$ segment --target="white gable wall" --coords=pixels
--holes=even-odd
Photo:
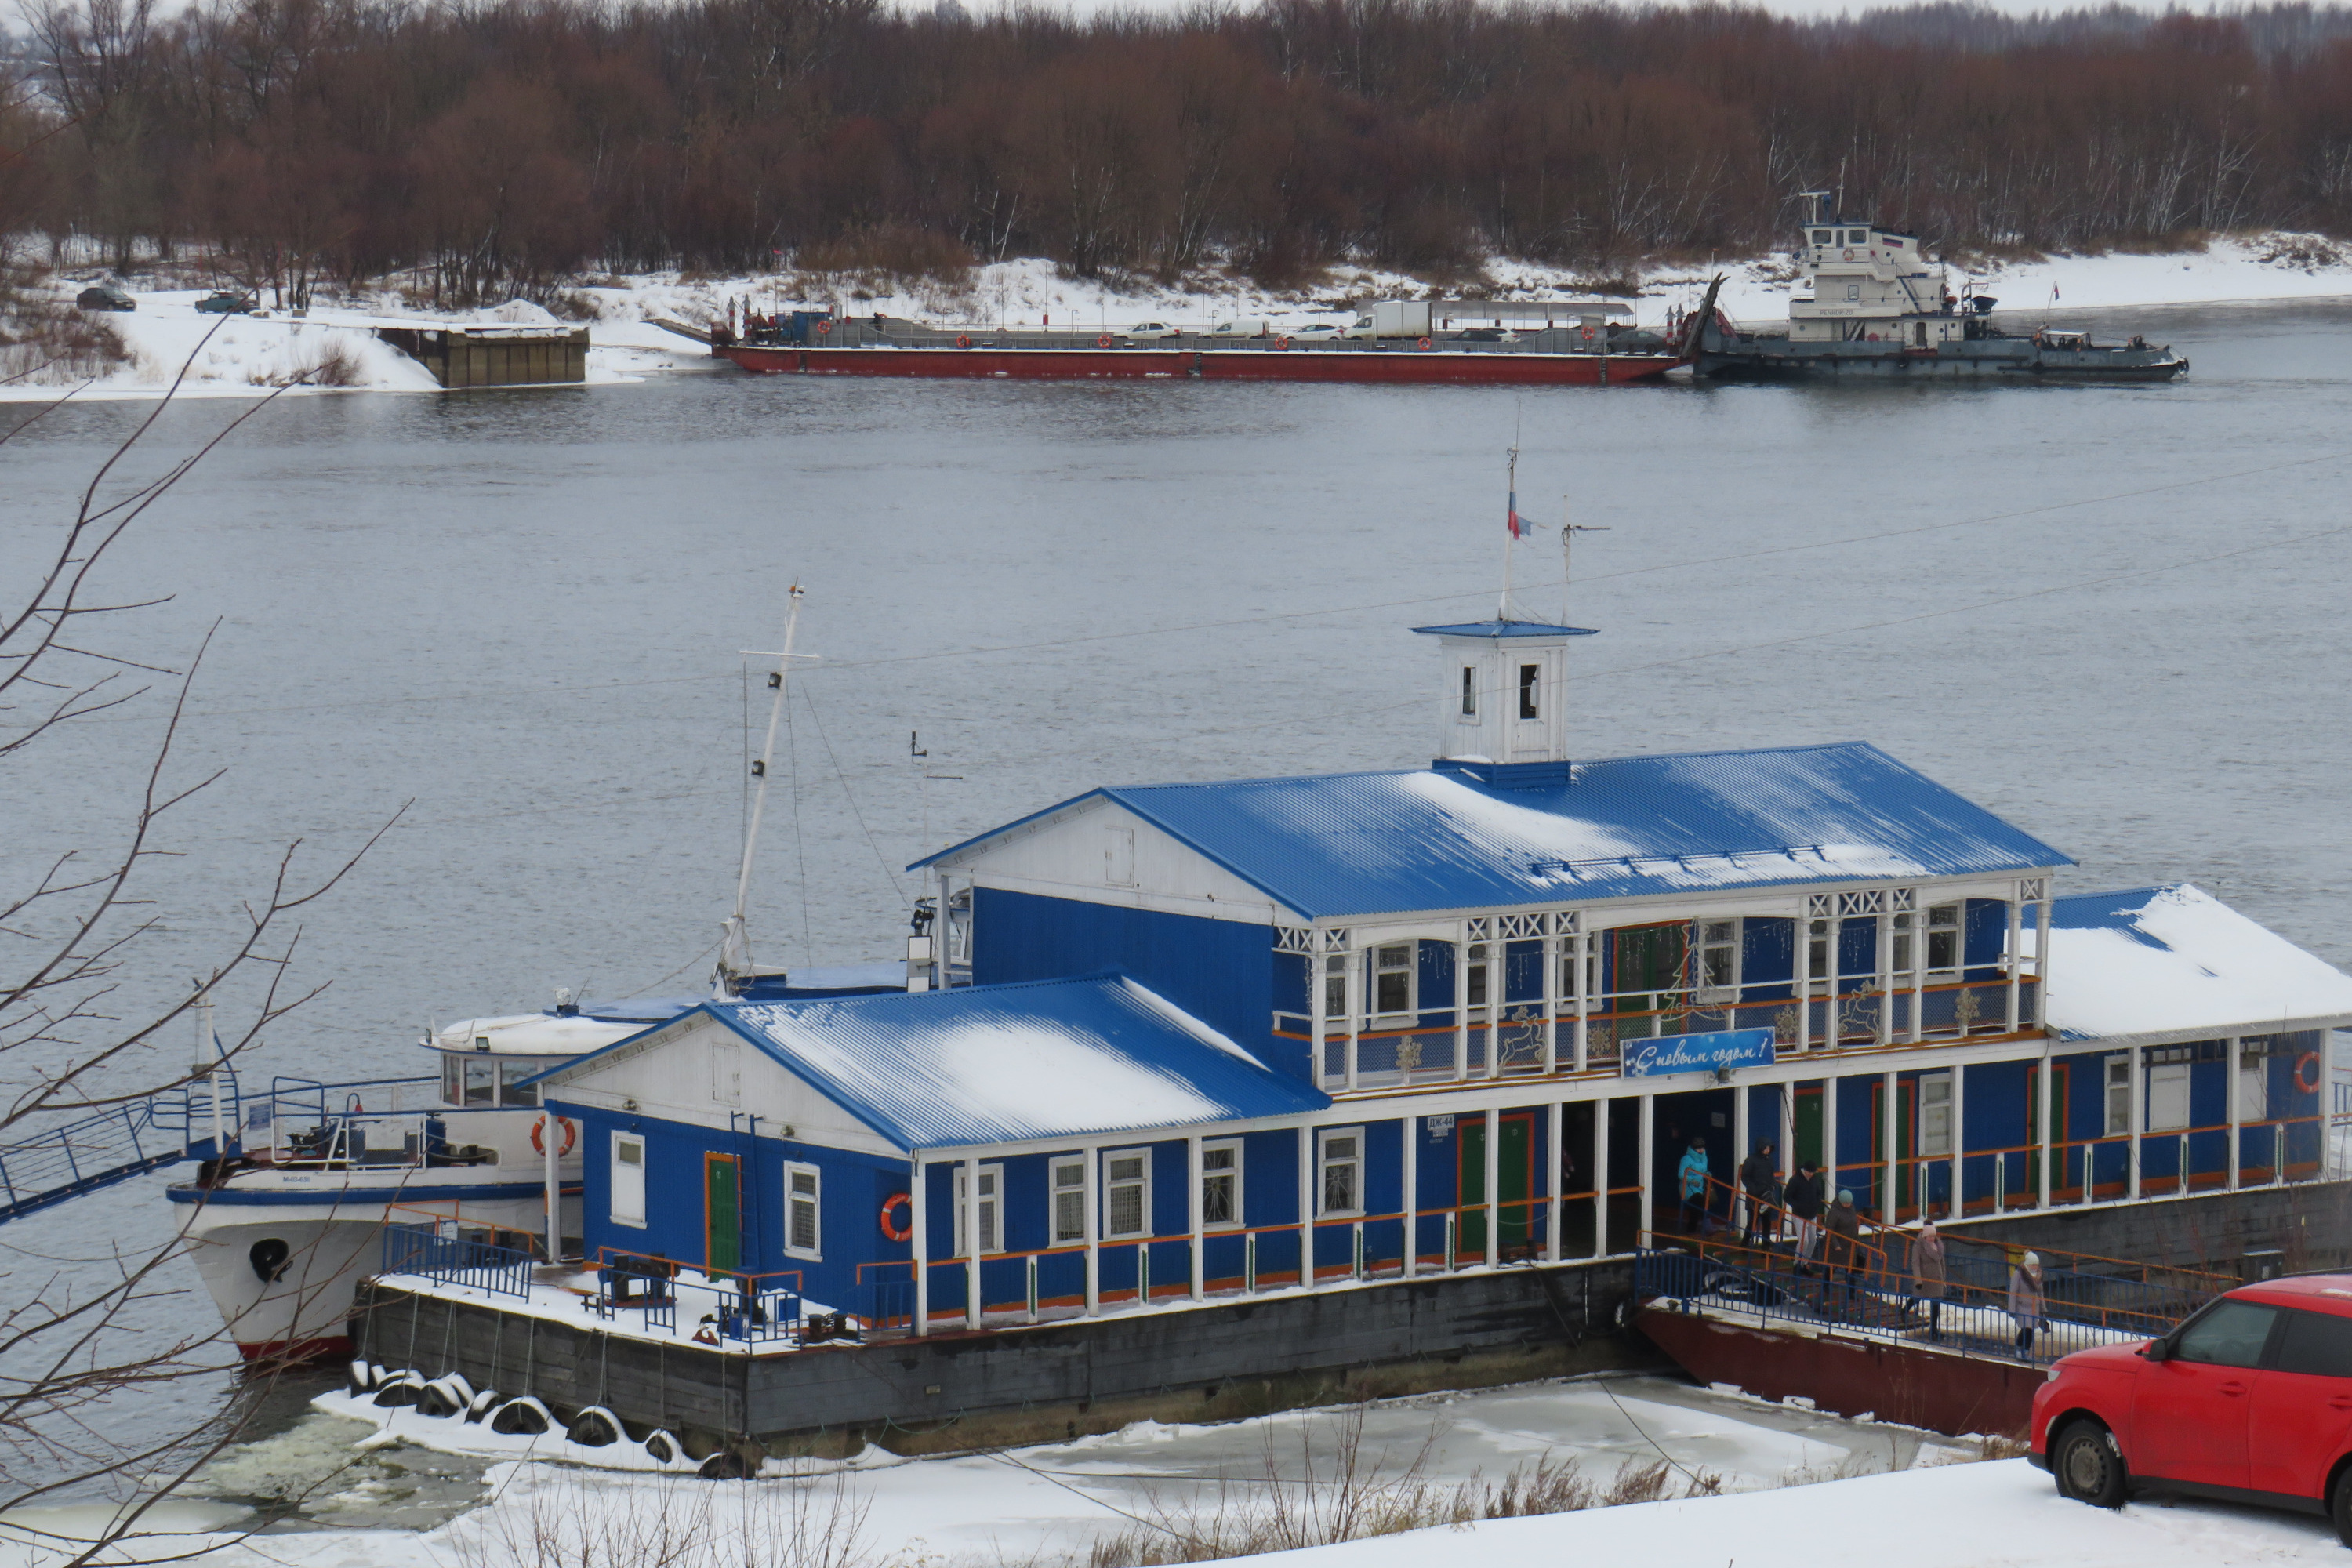
[[[883,1156],[901,1156],[905,1153],[730,1028],[705,1016],[693,1019],[638,1047],[620,1050],[577,1068],[564,1079],[546,1086],[551,1099],[621,1114],[634,1113],[720,1131],[743,1127],[742,1113],[757,1116],[755,1130],[760,1135]],[[732,1103],[725,1096],[730,1086],[738,1086]],[[731,1065],[723,1053],[730,1046],[735,1049]],[[714,1075],[714,1047],[719,1052]]]
[[[1238,877],[1114,801],[1095,798],[1013,835],[982,845],[943,866],[983,887],[1256,924],[1297,919]]]

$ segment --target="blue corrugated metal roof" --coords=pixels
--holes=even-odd
[[[1596,629],[1518,621],[1488,620],[1480,622],[1411,628],[1417,635],[1425,635],[1495,638],[1597,635]]]
[[[1798,748],[1644,756],[1578,763],[1565,785],[1496,789],[1454,773],[1418,770],[1099,790],[1051,811],[1098,795],[1118,802],[1307,919],[1623,898],[1692,889],[1990,873],[2072,864],[2072,859],[1864,742]],[[992,832],[931,858],[942,860],[988,840]]]
[[[799,1003],[710,1002],[706,1009],[899,1147],[933,1149],[1050,1138],[1092,1136],[1308,1112],[1329,1107],[1328,1096],[1267,1068],[1224,1037],[1124,975]]]

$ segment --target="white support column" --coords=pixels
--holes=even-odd
[[[1323,931],[1311,927],[1308,933],[1309,1037],[1309,1081],[1319,1089],[1325,1084],[1325,1037],[1328,1030],[1325,1005],[1328,957],[1322,950]]]
[[[929,1234],[926,1172],[919,1150],[910,1152],[909,1205],[910,1208],[910,1242],[914,1278],[913,1329],[918,1336],[928,1334]]]
[[[2225,1076],[2226,1168],[2228,1190],[2235,1192],[2240,1189],[2242,1167],[2241,1151],[2243,1108],[2241,1091],[2241,1037],[2231,1037],[2226,1040]]]
[[[1910,917],[1912,988],[1908,1040],[1916,1045],[1924,1041],[1924,1014],[1927,971],[1927,932],[1926,928],[1927,910],[1923,900],[1915,894]]]
[[[1200,1301],[1205,1298],[1203,1180],[1202,1137],[1197,1131],[1187,1137],[1187,1166],[1189,1174],[1190,1253],[1190,1293],[1192,1300]]]
[[[1882,1047],[1893,1043],[1892,924],[1890,915],[1883,911],[1874,918],[1874,988],[1877,993],[1875,1040]]]
[[[1811,918],[1801,912],[1803,905],[1801,900],[1801,913],[1795,923],[1796,929],[1792,987],[1797,1017],[1795,1047],[1800,1053],[1811,1049],[1810,1023],[1811,990]]]
[[[1467,939],[1465,934],[1458,936],[1454,945],[1454,958],[1455,1024],[1453,1048],[1453,1080],[1461,1081],[1467,1078],[1468,1050],[1468,982],[1471,945]],[[1490,967],[1489,979],[1491,995],[1492,972]]]
[[[1901,1163],[1899,1144],[1899,1079],[1897,1072],[1889,1069],[1882,1074],[1881,1095],[1882,1121],[1881,1142],[1883,1155],[1881,1223],[1890,1228],[1898,1223],[1899,1194]]]
[[[2005,1017],[2007,1032],[2013,1034],[2021,1028],[2021,965],[2020,950],[2022,906],[2018,899],[2012,897],[2004,900],[2006,921],[2007,984],[2005,990]]]
[[[1735,1228],[1744,1235],[1753,1228],[1753,1220],[1743,1212],[1749,1199],[1739,1175],[1739,1169],[1751,1152],[1750,1128],[1751,1087],[1742,1082],[1734,1085],[1733,1133],[1733,1170],[1728,1184],[1731,1189]]]
[[[553,1264],[562,1259],[562,1201],[559,1161],[562,1148],[562,1123],[552,1106],[543,1109],[540,1120],[540,1135],[542,1141],[542,1194],[544,1208],[544,1245],[547,1263]],[[226,1148],[217,1134],[215,1142],[215,1155],[226,1159]],[[218,1117],[218,1075],[214,1079],[215,1113]],[[207,1038],[204,1045],[208,1050],[214,1043]],[[588,1152],[583,1149],[583,1165]],[[584,1234],[584,1200],[583,1196],[583,1237]]]
[[[1546,932],[1540,942],[1541,985],[1542,1071],[1548,1077],[1556,1073],[1558,1067],[1558,1034],[1561,941],[1555,928],[1561,916],[1547,916]]]
[[[1315,1288],[1316,1274],[1314,1255],[1316,1206],[1313,1181],[1314,1174],[1315,1132],[1312,1127],[1301,1124],[1297,1136],[1297,1210],[1301,1250],[1299,1281],[1301,1289],[1310,1290]]]
[[[1100,1144],[1089,1143],[1083,1150],[1087,1173],[1084,1205],[1086,1232],[1085,1279],[1085,1314],[1089,1317],[1098,1316],[1100,1310],[1100,1185],[1101,1176]]]
[[[2128,1198],[2137,1200],[2142,1194],[2141,1147],[2145,1131],[2145,1100],[2144,1047],[2133,1047],[2128,1051],[2128,1080],[2130,1101],[2128,1121],[2129,1135],[2126,1182]]]
[[[1644,1091],[1638,1099],[1640,1121],[1637,1131],[1639,1194],[1639,1223],[1637,1247],[1647,1247],[1653,1242],[1654,1226],[1654,1096]]]
[[[1609,1225],[1611,1152],[1611,1100],[1604,1096],[1594,1100],[1593,1180],[1596,1232],[1593,1258],[1609,1256],[1610,1235]]]
[[[1484,1261],[1491,1268],[1499,1262],[1499,1110],[1491,1106],[1484,1112],[1486,1133],[1484,1151],[1484,1186],[1486,1218]]]
[[[1421,1139],[1421,1122],[1418,1115],[1408,1113],[1402,1121],[1402,1208],[1403,1216],[1402,1274],[1407,1279],[1414,1277],[1417,1271],[1418,1208],[1418,1151]]]
[[[1967,1149],[1965,1132],[1965,1086],[1967,1068],[1964,1064],[1955,1063],[1952,1068],[1951,1131],[1951,1219],[1962,1218],[1965,1212],[1964,1179]]]
[[[959,1163],[957,1179],[960,1187],[957,1215],[965,1282],[965,1327],[976,1331],[982,1327],[982,1300],[981,1279],[978,1172],[978,1160],[969,1153]]]
[[[2052,912],[2052,902],[2046,897],[2036,903],[2037,942],[2035,963],[2036,989],[2033,1022],[2037,1027],[2047,1029]]]
[[[2054,1064],[2050,1045],[2045,1044],[2037,1079],[2037,1138],[2039,1148],[2037,1192],[2037,1207],[2046,1209],[2051,1205],[2053,1183],[2053,1161],[2059,1142],[2054,1136],[2053,1112],[2054,1100],[2053,1089]],[[2016,997],[2015,969],[2012,965],[2011,997]]]
[[[1352,1091],[1359,1087],[1359,1065],[1362,1026],[1371,1002],[1371,976],[1366,972],[1372,956],[1370,950],[1350,952],[1348,959],[1349,1002],[1344,1066],[1344,1086]],[[1415,964],[1419,961],[1416,943]]]
[[[1584,923],[1580,913],[1577,919],[1577,930],[1569,941],[1573,961],[1571,982],[1575,1010],[1574,1067],[1579,1073],[1590,1070],[1590,1017],[1592,999],[1590,994],[1589,974],[1591,966],[1590,947],[1593,937],[1582,929]]]
[[[1548,1195],[1545,1260],[1556,1264],[1562,1259],[1561,1230],[1565,1212],[1561,1190],[1564,1167],[1566,1106],[1556,1101],[1549,1105],[1547,1114],[1549,1131],[1546,1142],[1547,1174],[1545,1190]]]
[[[1839,1079],[1833,1074],[1822,1079],[1822,1131],[1823,1149],[1822,1169],[1826,1178],[1823,1197],[1824,1215],[1840,1188],[1838,1124]]]

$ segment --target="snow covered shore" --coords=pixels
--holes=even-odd
[[[202,316],[194,310],[199,289],[139,293],[139,310],[105,317],[131,348],[131,362],[75,395],[80,398],[156,397],[218,321],[191,370],[182,395],[258,396],[340,351],[342,390],[434,391],[423,368],[373,337],[372,328],[495,321],[557,325],[556,318],[526,300],[473,312],[426,315],[400,309],[387,298],[313,309],[306,319]],[[962,289],[840,280],[819,292],[845,310],[932,320],[1118,327],[1156,320],[1195,330],[1239,317],[1264,317],[1282,327],[1348,319],[1343,298],[1420,296],[1428,286],[1402,275],[1341,267],[1309,291],[1276,294],[1236,280],[1228,287],[1168,288],[1062,278],[1050,262],[1031,258],[977,268]],[[2002,315],[2060,319],[2071,310],[2352,299],[2352,249],[2310,235],[2263,234],[2217,238],[2201,249],[2167,254],[2062,256],[1953,268],[1953,282],[1970,281],[2000,300]],[[757,275],[719,279],[658,273],[567,289],[576,307],[592,311],[588,384],[600,386],[713,366],[694,342],[652,323],[661,317],[699,325],[740,299],[754,310],[817,302],[806,280]],[[1722,308],[1745,324],[1783,321],[1794,268],[1776,257],[1646,272],[1634,306],[1643,324],[1657,326],[1669,307],[1693,305],[1715,271],[1727,275]],[[1486,288],[1454,290],[1538,299],[1578,293],[1579,279],[1566,271],[1498,261]],[[62,388],[22,384],[0,387],[0,400],[47,400]]]

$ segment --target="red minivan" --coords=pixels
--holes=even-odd
[[[2031,1461],[2053,1473],[2062,1494],[2101,1507],[2116,1508],[2142,1486],[2326,1514],[2352,1546],[2352,1274],[2311,1274],[2242,1286],[2211,1301],[2159,1340],[2078,1352],[2055,1363],[2033,1400]]]

